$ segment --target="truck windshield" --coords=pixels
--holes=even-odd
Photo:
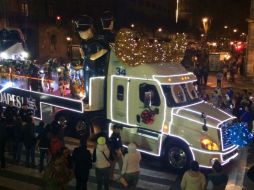
[[[200,99],[194,86],[192,83],[188,83],[184,84],[168,85],[162,85],[162,88],[165,96],[167,100],[167,104],[169,107],[178,106],[188,105],[188,104],[196,102],[200,100]]]

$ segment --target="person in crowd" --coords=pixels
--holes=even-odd
[[[35,129],[35,125],[34,125],[32,117],[31,116],[26,118],[26,124],[24,126],[24,132],[23,130],[24,137],[23,141],[24,143],[26,154],[26,167],[35,167],[35,152],[36,140]]]
[[[4,111],[2,103],[0,101],[0,118],[4,117],[3,116]]]
[[[206,88],[208,79],[209,73],[209,69],[207,65],[206,65],[202,67],[204,68],[202,70],[203,76],[203,84]]]
[[[104,186],[104,190],[109,190],[109,184],[110,166],[110,159],[109,161],[110,152],[106,144],[106,138],[101,136],[97,140],[97,144],[95,150],[93,154],[93,161],[95,161],[95,169],[97,184],[97,190],[102,190]]]
[[[135,190],[136,187],[139,179],[140,167],[141,156],[140,152],[137,151],[137,148],[135,144],[134,143],[130,143],[128,146],[128,153],[125,154],[123,161],[123,165],[121,173],[124,178],[127,181],[129,190]]]
[[[110,180],[114,180],[114,171],[116,163],[118,163],[120,169],[121,167],[122,169],[122,162],[123,158],[122,149],[122,142],[120,132],[122,129],[123,128],[119,125],[114,125],[113,128],[113,132],[111,136],[110,135],[109,144],[110,149],[113,154],[114,159],[111,163]]]
[[[62,147],[61,151],[57,153],[55,159],[50,162],[49,165],[45,171],[43,177],[46,183],[46,189],[49,190],[66,190],[69,182],[72,178],[72,171],[70,167],[69,156],[70,158],[69,152],[70,152],[66,147]]]
[[[12,125],[15,120],[16,120],[18,113],[18,111],[16,107],[14,107],[14,103],[11,99],[9,103],[9,104],[6,109],[4,113],[4,115],[6,119],[6,124],[8,125]]]
[[[80,119],[80,121],[79,119],[76,125],[76,130],[77,134],[76,132],[78,138],[83,138],[87,140],[89,138],[90,134],[90,128],[86,123],[85,121]]]
[[[247,123],[250,130],[252,131],[252,126],[253,128],[252,123],[253,120],[252,115],[250,111],[248,106],[246,106],[244,107],[244,111],[241,115],[239,119],[241,123],[242,122],[246,122]]]
[[[38,125],[36,126],[35,131],[37,137],[43,132],[45,128],[45,124],[44,121],[40,121]]]
[[[52,136],[50,140],[49,151],[50,155],[48,156],[50,156],[50,160],[55,160],[55,159],[60,152],[61,150],[64,146],[63,142],[62,141],[59,137],[56,131],[52,130],[51,133],[52,131]]]
[[[5,147],[7,139],[7,133],[6,129],[5,124],[2,118],[1,117],[0,124],[0,156],[1,168],[5,168],[6,167],[5,152]]]
[[[58,120],[54,120],[52,123],[52,132],[58,136],[64,145],[65,128],[67,127],[66,123],[66,119],[64,117],[60,117]]]
[[[40,155],[39,172],[42,172],[44,168],[44,161],[46,156],[48,156],[48,154],[50,143],[51,134],[50,133],[50,124],[44,125],[44,121],[43,124],[42,124],[38,126],[43,127],[38,131],[37,144],[37,145],[39,149]]]
[[[227,176],[224,172],[223,174],[223,169],[219,161],[217,160],[215,160],[212,167],[213,168],[213,172],[210,174],[209,174],[207,178],[208,178],[208,183],[210,180],[212,184],[212,188],[209,189],[212,190],[225,190],[228,180],[228,174]]]
[[[28,109],[28,104],[27,103],[23,103],[22,107],[19,112],[19,117],[21,117],[21,119],[23,122],[27,122],[27,120],[30,120],[32,114],[31,110]]]
[[[181,189],[184,190],[205,190],[206,184],[206,179],[204,175],[199,170],[199,163],[196,161],[192,161],[190,164],[190,170],[186,171],[183,176],[181,183]]]
[[[74,149],[73,153],[72,154],[72,159],[74,167],[74,172],[76,179],[76,190],[87,190],[87,183],[89,176],[89,172],[92,167],[92,161],[91,154],[87,148],[86,140],[85,138],[81,138],[80,141],[80,146]]]
[[[18,164],[19,164],[19,163],[21,159],[21,154],[23,145],[24,137],[24,130],[23,128],[24,126],[22,122],[21,118],[18,117],[13,129],[13,161]]]
[[[217,88],[221,88],[222,86],[222,81],[223,75],[221,71],[218,71],[216,75],[217,84]]]
[[[6,145],[8,152],[12,152],[13,150],[13,129],[15,122],[17,118],[18,111],[16,107],[15,108],[14,103],[11,99],[4,113],[6,123],[6,127],[7,137]]]

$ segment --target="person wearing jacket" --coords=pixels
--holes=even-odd
[[[29,166],[34,167],[35,165],[35,150],[36,142],[35,129],[35,125],[34,125],[32,117],[30,116],[31,117],[27,117],[26,123],[24,127],[23,136],[24,134],[23,138],[26,154],[26,166],[29,167]],[[31,162],[30,164],[30,160],[31,158]]]
[[[212,186],[213,186],[211,190],[225,190],[228,180],[228,175],[224,173],[223,174],[223,169],[219,161],[218,160],[214,160],[216,161],[214,162],[212,168],[213,166],[213,171],[212,173],[208,175],[208,181],[211,181],[212,182]]]
[[[199,170],[199,165],[197,161],[192,161],[190,165],[190,170],[186,171],[183,176],[181,183],[181,189],[184,190],[205,190],[206,184],[206,179],[204,175]]]
[[[50,143],[50,137],[51,139],[50,130],[50,124],[44,125],[41,124],[40,128],[41,129],[37,130],[38,134],[37,140],[38,138],[37,144],[39,149],[40,155],[39,172],[42,172],[44,168],[44,161],[46,156],[48,156],[48,154]]]
[[[86,138],[81,138],[80,141],[80,146],[74,149],[73,153],[72,154],[72,159],[74,167],[74,172],[76,179],[76,190],[87,190],[87,183],[89,176],[89,172],[92,167],[92,162],[91,153],[87,149]]]
[[[5,125],[5,122],[4,124],[2,117],[0,120],[0,156],[1,168],[5,168],[6,166],[5,152],[5,148],[7,137],[7,133]]]
[[[134,143],[130,143],[128,146],[128,153],[124,155],[122,171],[121,173],[125,180],[127,181],[129,190],[134,190],[136,187],[139,179],[140,167],[141,155],[137,150],[137,148],[135,144]]]
[[[114,180],[114,171],[116,163],[118,163],[120,169],[121,167],[122,169],[122,162],[123,158],[122,149],[122,142],[120,132],[122,129],[123,128],[119,125],[114,125],[113,128],[113,132],[109,139],[109,145],[111,152],[112,150],[113,158],[114,158],[112,162],[111,163],[110,180]]]
[[[13,161],[18,164],[19,164],[19,163],[21,159],[21,155],[23,144],[24,139],[23,136],[24,136],[23,133],[23,127],[21,118],[17,118],[17,120],[13,128]]]
[[[110,152],[106,144],[106,140],[105,137],[100,137],[97,139],[97,143],[95,151],[94,151],[96,155],[95,166],[95,170],[97,182],[97,190],[102,190],[104,185],[104,190],[109,190],[109,184],[110,166],[110,162],[109,160]]]

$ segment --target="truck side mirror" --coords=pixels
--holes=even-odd
[[[140,115],[137,114],[136,117],[137,122],[140,123]]]

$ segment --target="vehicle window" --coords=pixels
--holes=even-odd
[[[188,83],[187,85],[186,83],[186,87],[188,94],[192,100],[198,98],[198,95],[196,90],[193,84],[192,83]]]
[[[118,85],[117,88],[117,100],[122,101],[124,100],[124,87],[122,85]]]
[[[156,88],[156,86],[144,83],[139,86],[139,95],[140,101],[144,103],[146,107],[147,106],[159,106],[160,104],[160,97],[158,92]]]
[[[186,97],[184,93],[183,88],[179,85],[172,85],[171,92],[176,103],[179,104],[186,102]]]

